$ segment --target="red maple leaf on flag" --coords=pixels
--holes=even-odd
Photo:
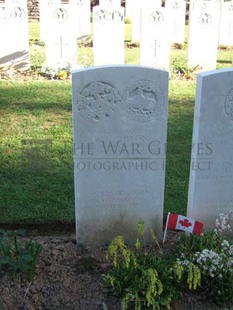
[[[181,220],[179,221],[182,226],[187,228],[193,225],[191,224],[193,223],[189,222],[189,221],[186,217],[184,220]]]

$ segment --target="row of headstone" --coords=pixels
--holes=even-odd
[[[186,1],[182,0],[166,0],[164,8],[160,0],[149,0],[145,1],[139,0],[133,2],[132,21],[132,40],[140,41],[140,65],[150,66],[168,70],[170,65],[170,51],[171,43],[183,43],[185,36],[185,23]],[[46,64],[51,67],[58,63],[68,63],[75,65],[77,61],[77,37],[90,34],[90,28],[85,27],[82,30],[80,25],[87,25],[90,18],[87,13],[90,5],[90,0],[83,0],[77,5],[76,1],[70,1],[69,4],[62,4],[60,0],[50,0],[49,3],[41,0],[41,12],[46,12],[46,18],[41,18],[41,33],[45,39],[46,49]],[[189,14],[189,31],[188,42],[187,63],[189,67],[198,67],[202,70],[216,69],[217,55],[219,42],[224,42],[224,37],[219,37],[220,11],[220,2],[201,0],[191,0]],[[124,64],[124,8],[120,6],[121,0],[101,0],[99,6],[93,7],[93,65],[116,64]],[[229,19],[222,18],[221,29],[228,26],[228,40],[231,36],[231,28],[230,24],[232,15],[228,13]],[[222,4],[222,12],[230,11],[231,5]],[[76,12],[80,12],[78,21]],[[50,28],[47,27],[49,20]]]
[[[167,133],[168,86],[168,72],[161,70],[139,66],[106,66],[89,69],[74,71],[72,75],[73,103],[74,165],[76,221],[77,243],[108,243],[118,234],[123,235],[129,240],[134,240],[137,234],[136,227],[139,222],[144,221],[146,232],[146,238],[150,238],[150,229],[154,230],[157,236],[161,236],[163,228],[163,215]],[[215,221],[219,214],[233,211],[233,196],[232,192],[233,178],[233,69],[222,69],[198,74],[193,130],[192,153],[191,159],[189,191],[187,203],[187,217],[203,222],[205,230],[215,228]]]
[[[126,6],[128,14],[132,14],[132,41],[140,41],[140,64],[169,70],[170,43],[183,43],[185,36],[185,20],[186,0],[167,0],[164,7],[160,0],[149,0],[145,1],[139,0],[129,1]],[[46,65],[53,68],[57,64],[69,64],[77,67],[77,39],[85,36],[90,35],[90,0],[69,0],[68,4],[60,0],[40,0],[40,27],[41,39],[45,41],[46,51]],[[233,45],[233,6],[232,2],[225,2],[221,3],[213,0],[190,0],[187,63],[189,67],[199,67],[203,70],[216,69],[217,50],[219,44]],[[107,64],[124,64],[124,27],[125,9],[120,6],[121,0],[101,0],[98,7],[93,7],[93,46],[94,65]],[[0,27],[7,30],[0,33],[1,46],[0,55],[0,66],[7,68],[29,68],[29,53],[27,11],[27,0],[6,0],[0,3]]]

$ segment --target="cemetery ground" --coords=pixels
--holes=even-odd
[[[13,281],[9,274],[4,274],[0,279],[0,309],[78,309],[83,310],[106,309],[111,310],[120,309],[119,300],[107,294],[100,284],[101,276],[109,267],[105,259],[107,247],[88,246],[76,248],[74,231],[74,200],[71,92],[71,84],[66,75],[59,77],[64,79],[49,80],[35,70],[27,74],[1,73],[0,86],[1,91],[0,108],[0,215],[0,228],[12,228],[21,227],[27,229],[26,239],[32,239],[43,246],[37,262],[35,276],[30,284],[23,275],[16,275]],[[171,212],[185,214],[187,201],[192,132],[195,86],[195,72],[185,66],[185,45],[180,49],[172,49],[172,61],[173,68],[169,84],[169,104],[165,202],[164,214]],[[185,291],[173,305],[171,309],[233,309],[232,305],[217,305],[208,300],[201,294],[189,293]],[[33,69],[37,69],[44,60],[43,44],[39,41],[38,26],[33,23],[31,33],[31,56]],[[220,49],[218,55],[218,67],[230,67],[232,62],[232,51],[228,49]],[[126,63],[137,64],[139,57],[139,49],[127,39],[129,43],[126,49]],[[92,64],[91,47],[83,43],[83,47],[79,54],[86,66]],[[168,253],[179,234],[170,232],[163,250]]]

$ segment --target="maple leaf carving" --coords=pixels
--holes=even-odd
[[[187,228],[193,225],[191,224],[193,223],[189,222],[189,221],[186,217],[185,219],[179,221],[182,226]]]

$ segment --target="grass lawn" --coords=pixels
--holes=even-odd
[[[0,104],[0,216],[0,223],[46,223],[69,222],[74,221],[74,200],[72,128],[71,85],[70,80],[62,81],[29,81],[25,82],[4,80],[0,80],[1,97]],[[169,211],[185,214],[186,210],[191,149],[195,88],[195,80],[184,80],[176,79],[171,75],[169,87],[169,109],[167,159],[165,199],[165,213]],[[42,64],[44,57],[44,47],[40,44],[31,44],[31,59],[32,65],[37,66]],[[232,51],[226,50],[220,50],[218,57],[218,67],[231,67]],[[185,50],[171,50],[171,63],[181,65],[185,60]],[[126,49],[126,63],[137,64],[139,56],[139,48]],[[38,23],[31,23],[30,32],[30,38],[34,40],[39,39]],[[92,48],[83,48],[79,54],[90,62],[92,61]],[[127,38],[129,38],[130,25],[126,25],[127,29]]]

